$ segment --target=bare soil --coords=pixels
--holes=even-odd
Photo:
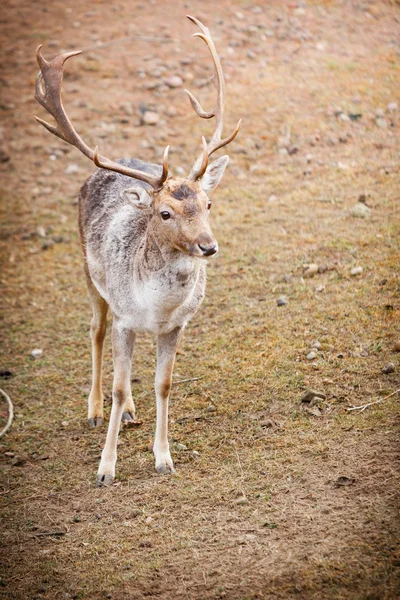
[[[11,431],[1,439],[2,564],[1,599],[219,599],[399,599],[400,565],[398,505],[399,459],[399,398],[396,394],[359,412],[346,409],[385,398],[400,387],[399,354],[393,351],[399,332],[399,112],[391,103],[399,103],[399,3],[391,1],[258,2],[208,1],[138,2],[6,0],[1,9],[1,184],[2,326],[1,387],[12,397],[16,411]],[[172,146],[170,166],[188,171],[200,148],[201,135],[212,132],[212,124],[198,121],[181,88],[169,89],[163,81],[177,73],[208,108],[214,100],[211,59],[184,15],[188,12],[203,20],[211,29],[224,64],[227,83],[227,133],[242,116],[242,130],[230,149],[232,160],[224,180],[213,196],[213,225],[221,250],[210,263],[207,300],[187,331],[175,371],[173,387],[170,436],[177,474],[168,478],[155,474],[150,447],[156,422],[153,393],[154,343],[150,337],[141,337],[135,358],[133,388],[142,427],[121,431],[117,484],[107,489],[94,489],[95,476],[106,429],[87,430],[86,403],[90,382],[89,306],[77,233],[76,204],[78,189],[94,167],[76,150],[51,136],[32,119],[34,114],[47,118],[33,99],[36,45],[43,42],[46,58],[71,48],[87,50],[67,63],[63,99],[75,126],[88,143],[112,158],[134,156],[157,163],[167,142]],[[107,339],[104,382],[109,412],[112,371],[110,343]],[[368,219],[354,218],[350,211],[360,197],[372,209]],[[161,115],[157,128],[141,124],[141,110],[154,109]],[[310,406],[300,402],[308,388],[324,395]],[[313,262],[321,269],[308,279],[303,266]],[[314,340],[322,344],[314,360],[306,359]],[[6,404],[1,402],[1,426],[7,418]],[[30,356],[35,347],[44,350],[41,359]],[[282,294],[289,300],[283,307],[276,304]],[[393,373],[381,372],[391,362]]]

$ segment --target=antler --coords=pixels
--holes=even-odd
[[[203,148],[203,152],[197,159],[193,166],[190,174],[190,178],[196,180],[201,178],[207,169],[209,157],[218,149],[230,143],[236,136],[240,127],[241,121],[240,119],[233,133],[229,136],[223,139],[221,137],[223,131],[224,111],[224,77],[220,61],[213,40],[209,31],[199,20],[187,14],[187,18],[199,27],[202,33],[195,33],[193,37],[200,37],[206,44],[211,54],[214,63],[216,74],[217,100],[215,108],[211,111],[207,112],[203,110],[200,104],[190,91],[185,90],[189,97],[192,106],[198,116],[205,119],[209,119],[215,117],[216,121],[214,133],[208,145],[204,137],[202,138]]]
[[[61,96],[61,89],[63,77],[63,67],[66,59],[81,54],[81,50],[58,55],[49,63],[41,54],[42,45],[38,45],[36,55],[40,70],[36,82],[35,98],[55,119],[57,126],[52,125],[37,117],[34,118],[50,132],[78,149],[99,167],[120,173],[127,176],[149,183],[156,190],[160,190],[168,176],[168,156],[169,146],[166,147],[163,158],[163,168],[161,177],[156,177],[150,174],[124,166],[105,157],[98,155],[98,147],[92,150],[77,133],[67,115],[63,106]]]

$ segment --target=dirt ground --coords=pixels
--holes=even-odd
[[[15,417],[11,430],[1,439],[2,567],[0,597],[10,599],[220,599],[353,599],[386,600],[400,598],[398,396],[400,365],[393,345],[400,338],[399,263],[399,50],[400,6],[394,1],[266,2],[190,0],[139,2],[7,0],[1,7],[1,96],[0,115],[2,344],[0,386],[14,399]],[[49,134],[32,119],[47,116],[32,98],[36,73],[35,48],[40,42],[48,59],[63,50],[87,50],[67,63],[63,102],[83,139],[109,157],[134,156],[157,163],[167,142],[171,144],[170,167],[173,173],[187,173],[212,125],[195,117],[182,88],[191,88],[208,109],[215,96],[210,58],[185,16],[189,12],[209,25],[223,60],[227,87],[227,133],[242,116],[242,130],[229,149],[231,164],[213,199],[213,228],[221,250],[210,263],[207,299],[187,331],[175,370],[169,435],[178,474],[168,477],[155,474],[151,446],[155,424],[153,387],[155,342],[145,335],[138,341],[132,384],[142,427],[121,431],[116,485],[98,490],[93,485],[107,426],[89,431],[86,422],[86,403],[90,382],[89,303],[85,287],[76,218],[77,191],[94,166],[77,151]],[[107,338],[104,385],[109,415],[112,369],[110,342]],[[160,118],[156,127],[142,124],[144,111],[155,110]],[[366,219],[351,215],[357,200],[371,209]],[[322,395],[307,405],[301,398],[311,388]],[[179,74],[184,84],[174,89],[164,83]],[[8,416],[5,402],[1,401],[1,427]],[[311,278],[307,266],[311,262],[320,268]],[[313,342],[319,342],[315,358],[309,356]],[[363,411],[347,409],[375,402]],[[40,358],[30,356],[33,349],[43,350]]]

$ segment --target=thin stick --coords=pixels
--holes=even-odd
[[[50,537],[54,536],[59,537],[66,535],[66,532],[62,531],[53,531],[49,532],[43,532],[35,533],[33,537]]]
[[[0,388],[0,392],[7,401],[9,409],[9,413],[8,420],[5,426],[0,433],[0,438],[8,431],[11,426],[13,419],[14,411],[13,404],[9,396]]]
[[[360,410],[360,412],[362,412],[367,408],[373,405],[375,405],[383,402],[400,392],[400,388],[383,398],[373,402],[365,404],[366,405],[357,406],[348,408],[347,411],[351,411]]]
[[[200,380],[204,378],[204,376],[199,376],[201,377],[197,377],[180,380],[174,381],[172,383],[173,385],[190,382]]]
[[[175,385],[189,382],[196,381],[200,380],[204,378],[204,376],[199,376],[201,377],[197,377],[180,380],[174,381],[172,381],[172,385],[175,386]],[[152,394],[153,394],[153,390],[145,392],[139,397],[142,398],[143,398]]]

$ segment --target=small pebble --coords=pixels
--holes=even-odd
[[[308,353],[306,357],[308,361],[309,360],[314,360],[317,356],[317,350],[312,350],[312,351]]]
[[[324,400],[326,399],[326,395],[324,393],[313,390],[307,390],[303,395],[301,398],[301,403],[309,404],[315,399],[319,399]]]
[[[313,263],[312,264],[306,265],[304,265],[303,272],[303,276],[306,277],[312,277],[317,273],[318,273],[319,266],[317,264]]]
[[[384,117],[385,115],[385,110],[383,108],[380,108],[376,109],[375,113],[376,117]]]
[[[314,349],[320,350],[322,346],[320,342],[319,341],[315,341],[311,344],[311,348]]]
[[[65,170],[65,174],[68,175],[72,175],[77,173],[81,171],[80,167],[76,164],[73,163],[69,164]]]
[[[169,77],[165,82],[168,87],[173,88],[178,88],[182,86],[183,82],[182,78],[176,75]]]
[[[36,235],[37,233],[38,237],[45,238],[46,236],[46,229],[42,226],[38,226],[36,230]]]
[[[160,118],[159,114],[155,112],[151,111],[146,111],[143,116],[143,123],[147,125],[151,125],[152,126],[157,124]]]
[[[277,302],[277,306],[284,306],[288,304],[288,300],[286,296],[282,295],[283,296],[278,297]]]
[[[351,211],[351,215],[354,217],[359,218],[367,218],[369,217],[371,212],[370,208],[363,203],[362,202],[358,202],[352,207]]]
[[[196,457],[200,456],[200,453],[198,451],[194,450],[192,451],[192,455]]]
[[[235,504],[239,505],[243,505],[248,503],[248,499],[244,496],[241,496],[235,500]]]
[[[362,273],[363,271],[363,267],[359,266],[351,269],[350,274],[352,276],[356,276]]]
[[[395,372],[395,367],[394,363],[390,363],[383,367],[382,369],[382,373],[385,374],[390,374]]]
[[[36,359],[40,358],[43,354],[43,350],[41,349],[33,349],[31,352],[31,356],[35,359]]]
[[[188,450],[188,447],[185,445],[181,443],[176,443],[176,446],[177,450],[181,450],[184,451]]]
[[[388,125],[387,120],[381,117],[377,117],[375,121],[376,124],[379,128],[386,129]]]
[[[399,352],[400,352],[400,340],[397,340],[394,345],[394,351]]]
[[[387,110],[391,112],[398,110],[398,104],[395,102],[389,102],[387,106]]]

